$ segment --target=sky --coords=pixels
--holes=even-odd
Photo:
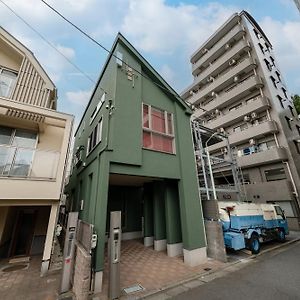
[[[246,9],[258,22],[272,43],[278,63],[290,93],[295,94],[300,92],[300,14],[295,5],[293,0],[222,0],[218,1],[196,0],[48,0],[47,2],[100,43],[110,49],[118,32],[122,33],[178,93],[192,83],[191,66],[189,60],[192,53],[221,25],[234,13]],[[0,0],[0,25],[19,40],[32,51],[55,84],[58,90],[58,110],[75,115],[75,129],[81,118],[92,91],[99,76],[108,53],[89,40],[54,13],[41,0]],[[3,5],[3,1],[9,6],[71,61],[79,67],[88,77],[81,73],[61,55]]]

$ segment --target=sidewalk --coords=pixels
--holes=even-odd
[[[251,255],[251,253],[246,251],[239,251],[235,252],[235,255],[229,254],[229,262],[224,265],[226,266],[221,267],[217,270],[213,270],[209,272],[204,273],[204,272],[196,274],[185,280],[172,285],[163,287],[160,291],[150,293],[142,297],[132,297],[131,299],[161,300],[170,299],[173,297],[211,281],[217,278],[223,277],[244,267],[252,262],[258,256],[263,255],[274,250],[285,247],[293,243],[300,241],[300,232],[295,232],[291,231],[285,243],[271,242],[263,245],[260,253],[256,255]]]

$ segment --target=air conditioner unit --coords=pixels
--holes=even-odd
[[[256,143],[255,139],[250,139],[249,142],[250,145],[252,146],[256,144]]]
[[[212,97],[216,97],[217,95],[217,93],[213,91],[212,90],[211,95]]]
[[[192,90],[188,92],[190,93],[189,94],[192,96],[193,96],[195,92]]]
[[[208,52],[208,49],[206,48],[202,50],[203,55],[204,54]]]
[[[243,156],[243,150],[238,150],[237,153],[238,158],[239,157]]]
[[[256,112],[252,112],[251,115],[252,120],[253,119],[257,118],[257,113]]]
[[[226,148],[222,148],[221,152],[224,154],[227,154],[228,153],[228,149],[225,147]]]
[[[226,132],[224,131],[226,130],[222,127],[218,129],[220,130],[219,131],[222,133]]]
[[[238,82],[239,78],[238,74],[236,77],[235,75],[233,80],[235,81],[233,82]]]
[[[249,117],[251,116],[246,115],[245,117],[244,115],[244,120],[245,122],[249,122],[251,118]]]
[[[231,66],[235,64],[237,62],[235,61],[237,60],[233,59],[229,61],[229,65]]]
[[[215,109],[215,114],[219,114],[220,113],[219,109]]]
[[[230,44],[228,42],[225,46],[225,50],[228,50],[230,48]]]

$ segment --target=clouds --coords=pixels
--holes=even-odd
[[[84,107],[86,106],[88,102],[92,92],[92,90],[81,90],[77,91],[72,91],[66,92],[66,99],[70,102],[74,104],[79,106]]]
[[[266,17],[260,22],[261,26],[270,40],[273,45],[274,50],[279,62],[279,66],[287,80],[292,93],[299,93],[300,89],[296,90],[298,85],[300,81],[300,77],[299,73],[300,67],[300,21],[279,21],[275,20],[270,17]],[[292,75],[294,76],[285,76],[286,74]]]
[[[182,3],[177,6],[173,6],[167,5],[165,0],[140,1],[136,0],[130,0],[128,13],[124,16],[124,20],[121,27],[123,32],[129,37],[134,40],[136,46],[146,52],[154,52],[158,54],[171,54],[180,48],[184,51],[194,49],[201,43],[219,26],[233,13],[238,9],[229,5],[225,6],[217,3],[212,3],[205,6],[185,4]]]

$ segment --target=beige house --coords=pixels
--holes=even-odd
[[[61,113],[56,111],[56,88],[34,56],[25,46],[0,27],[0,192],[0,258],[37,255],[42,255],[42,274],[47,271],[49,264],[52,242],[58,211],[59,203],[62,196],[65,168],[69,147],[70,136],[73,122],[73,116]]]

